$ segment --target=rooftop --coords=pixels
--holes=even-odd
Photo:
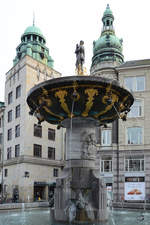
[[[127,61],[119,66],[118,68],[133,67],[141,66],[150,65],[150,59],[143,59],[141,60],[135,60]]]

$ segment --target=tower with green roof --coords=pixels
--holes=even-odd
[[[113,26],[114,18],[113,14],[109,6],[109,4],[107,4],[106,10],[105,10],[102,18],[103,26],[102,30],[101,35],[98,39],[98,40],[93,42],[93,53],[91,69],[91,74],[93,74],[98,73],[101,69],[106,68],[112,67],[112,68],[117,66],[123,63],[124,59],[122,52],[122,44],[123,40],[118,38],[115,34],[115,31]]]
[[[108,4],[103,14],[102,21],[103,25],[100,37],[95,41],[93,43],[93,54],[91,68],[90,72],[92,76],[97,76],[106,78],[114,80],[119,80],[119,73],[117,68],[124,62],[124,57],[122,53],[122,44],[123,40],[118,38],[115,33],[115,30],[113,25],[114,21],[114,16],[111,10]],[[99,155],[101,162],[101,170],[105,175],[106,170],[102,168],[105,163],[108,162],[114,163],[112,164],[113,170],[113,175],[106,173],[107,178],[103,178],[107,186],[110,181],[113,187],[113,199],[116,201],[118,197],[119,189],[119,174],[118,170],[119,166],[118,148],[119,138],[119,121],[115,120],[112,124],[108,124],[104,127],[97,128],[97,136],[100,137],[100,151]],[[106,149],[109,149],[109,154],[106,155]],[[104,138],[108,142],[103,143]],[[110,165],[109,170],[112,170]],[[108,143],[110,140],[110,146]]]
[[[16,56],[13,62],[13,67],[6,73],[5,92],[5,102],[4,125],[4,152],[3,156],[4,160],[4,170],[8,174],[5,178],[3,184],[8,187],[10,198],[14,199],[14,193],[18,192],[18,201],[23,202],[34,202],[37,198],[37,194],[42,190],[39,197],[44,200],[48,200],[49,183],[51,182],[53,191],[53,183],[55,179],[54,173],[58,174],[62,164],[60,160],[62,156],[60,150],[61,148],[62,130],[56,130],[56,126],[45,123],[38,127],[36,122],[29,114],[29,108],[26,101],[28,91],[36,85],[47,80],[60,77],[62,75],[53,68],[53,60],[49,54],[49,50],[46,46],[46,40],[39,28],[34,25],[27,27],[21,38],[21,42],[16,49]],[[0,108],[4,104],[0,103]]]
[[[43,63],[49,67],[52,67],[53,69],[53,64],[54,62],[52,58],[49,54],[49,49],[45,46],[46,42],[46,40],[42,33],[40,29],[33,24],[34,25],[27,27],[25,31],[21,37],[21,42],[17,48],[16,49],[16,53],[17,53],[15,58],[13,61],[14,65],[16,65],[19,61],[21,59],[26,55],[28,55],[32,57],[38,61]]]

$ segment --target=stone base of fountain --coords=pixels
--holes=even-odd
[[[62,178],[57,179],[55,194],[55,210],[54,217],[55,215],[55,220],[59,221],[70,222],[94,222],[103,221],[107,220],[106,199],[106,188],[102,181],[99,177],[99,170],[93,169],[86,167],[80,167],[81,162],[77,160],[76,163],[76,167],[65,168],[63,172]],[[87,163],[91,164],[90,161],[85,163],[87,167]],[[70,163],[72,162],[67,162]]]
[[[95,132],[96,120],[89,118],[75,118],[71,121],[69,120],[63,121],[63,124],[66,128],[66,165],[62,173],[61,177],[57,179],[56,183],[55,198],[55,211],[54,215],[56,221],[71,222],[92,222],[103,221],[107,220],[106,199],[106,188],[104,184],[100,178],[100,173],[99,168],[97,169],[95,165],[96,153],[96,147]]]

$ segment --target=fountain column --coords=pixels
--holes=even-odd
[[[58,178],[56,183],[55,200],[55,218],[57,221],[76,222],[84,222],[103,221],[107,219],[106,200],[106,188],[104,184],[100,178],[100,172],[98,167],[97,169],[95,165],[96,153],[96,134],[95,136],[96,129],[95,129],[98,124],[98,121],[92,118],[77,117],[72,119],[67,119],[62,122],[62,126],[66,128],[66,163],[65,167],[63,171],[62,177]]]

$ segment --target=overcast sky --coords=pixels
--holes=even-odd
[[[80,40],[84,40],[85,52],[86,55],[85,62],[88,72],[91,64],[93,40],[97,40],[99,37],[101,32],[102,24],[101,18],[106,7],[107,3],[109,3],[114,15],[115,19],[114,23],[116,34],[119,38],[123,38],[123,53],[126,61],[128,60],[143,59],[150,58],[150,0],[72,0],[6,0],[1,2],[0,11],[0,43],[1,47],[0,52],[0,101],[4,101],[4,92],[5,74],[13,67],[13,60],[16,55],[16,48],[20,43],[20,39],[26,28],[33,24],[33,10],[35,14],[35,25],[40,28],[47,41],[46,46],[50,49],[50,54],[54,60],[54,69],[62,73],[63,76],[74,75],[75,67],[75,46]]]

